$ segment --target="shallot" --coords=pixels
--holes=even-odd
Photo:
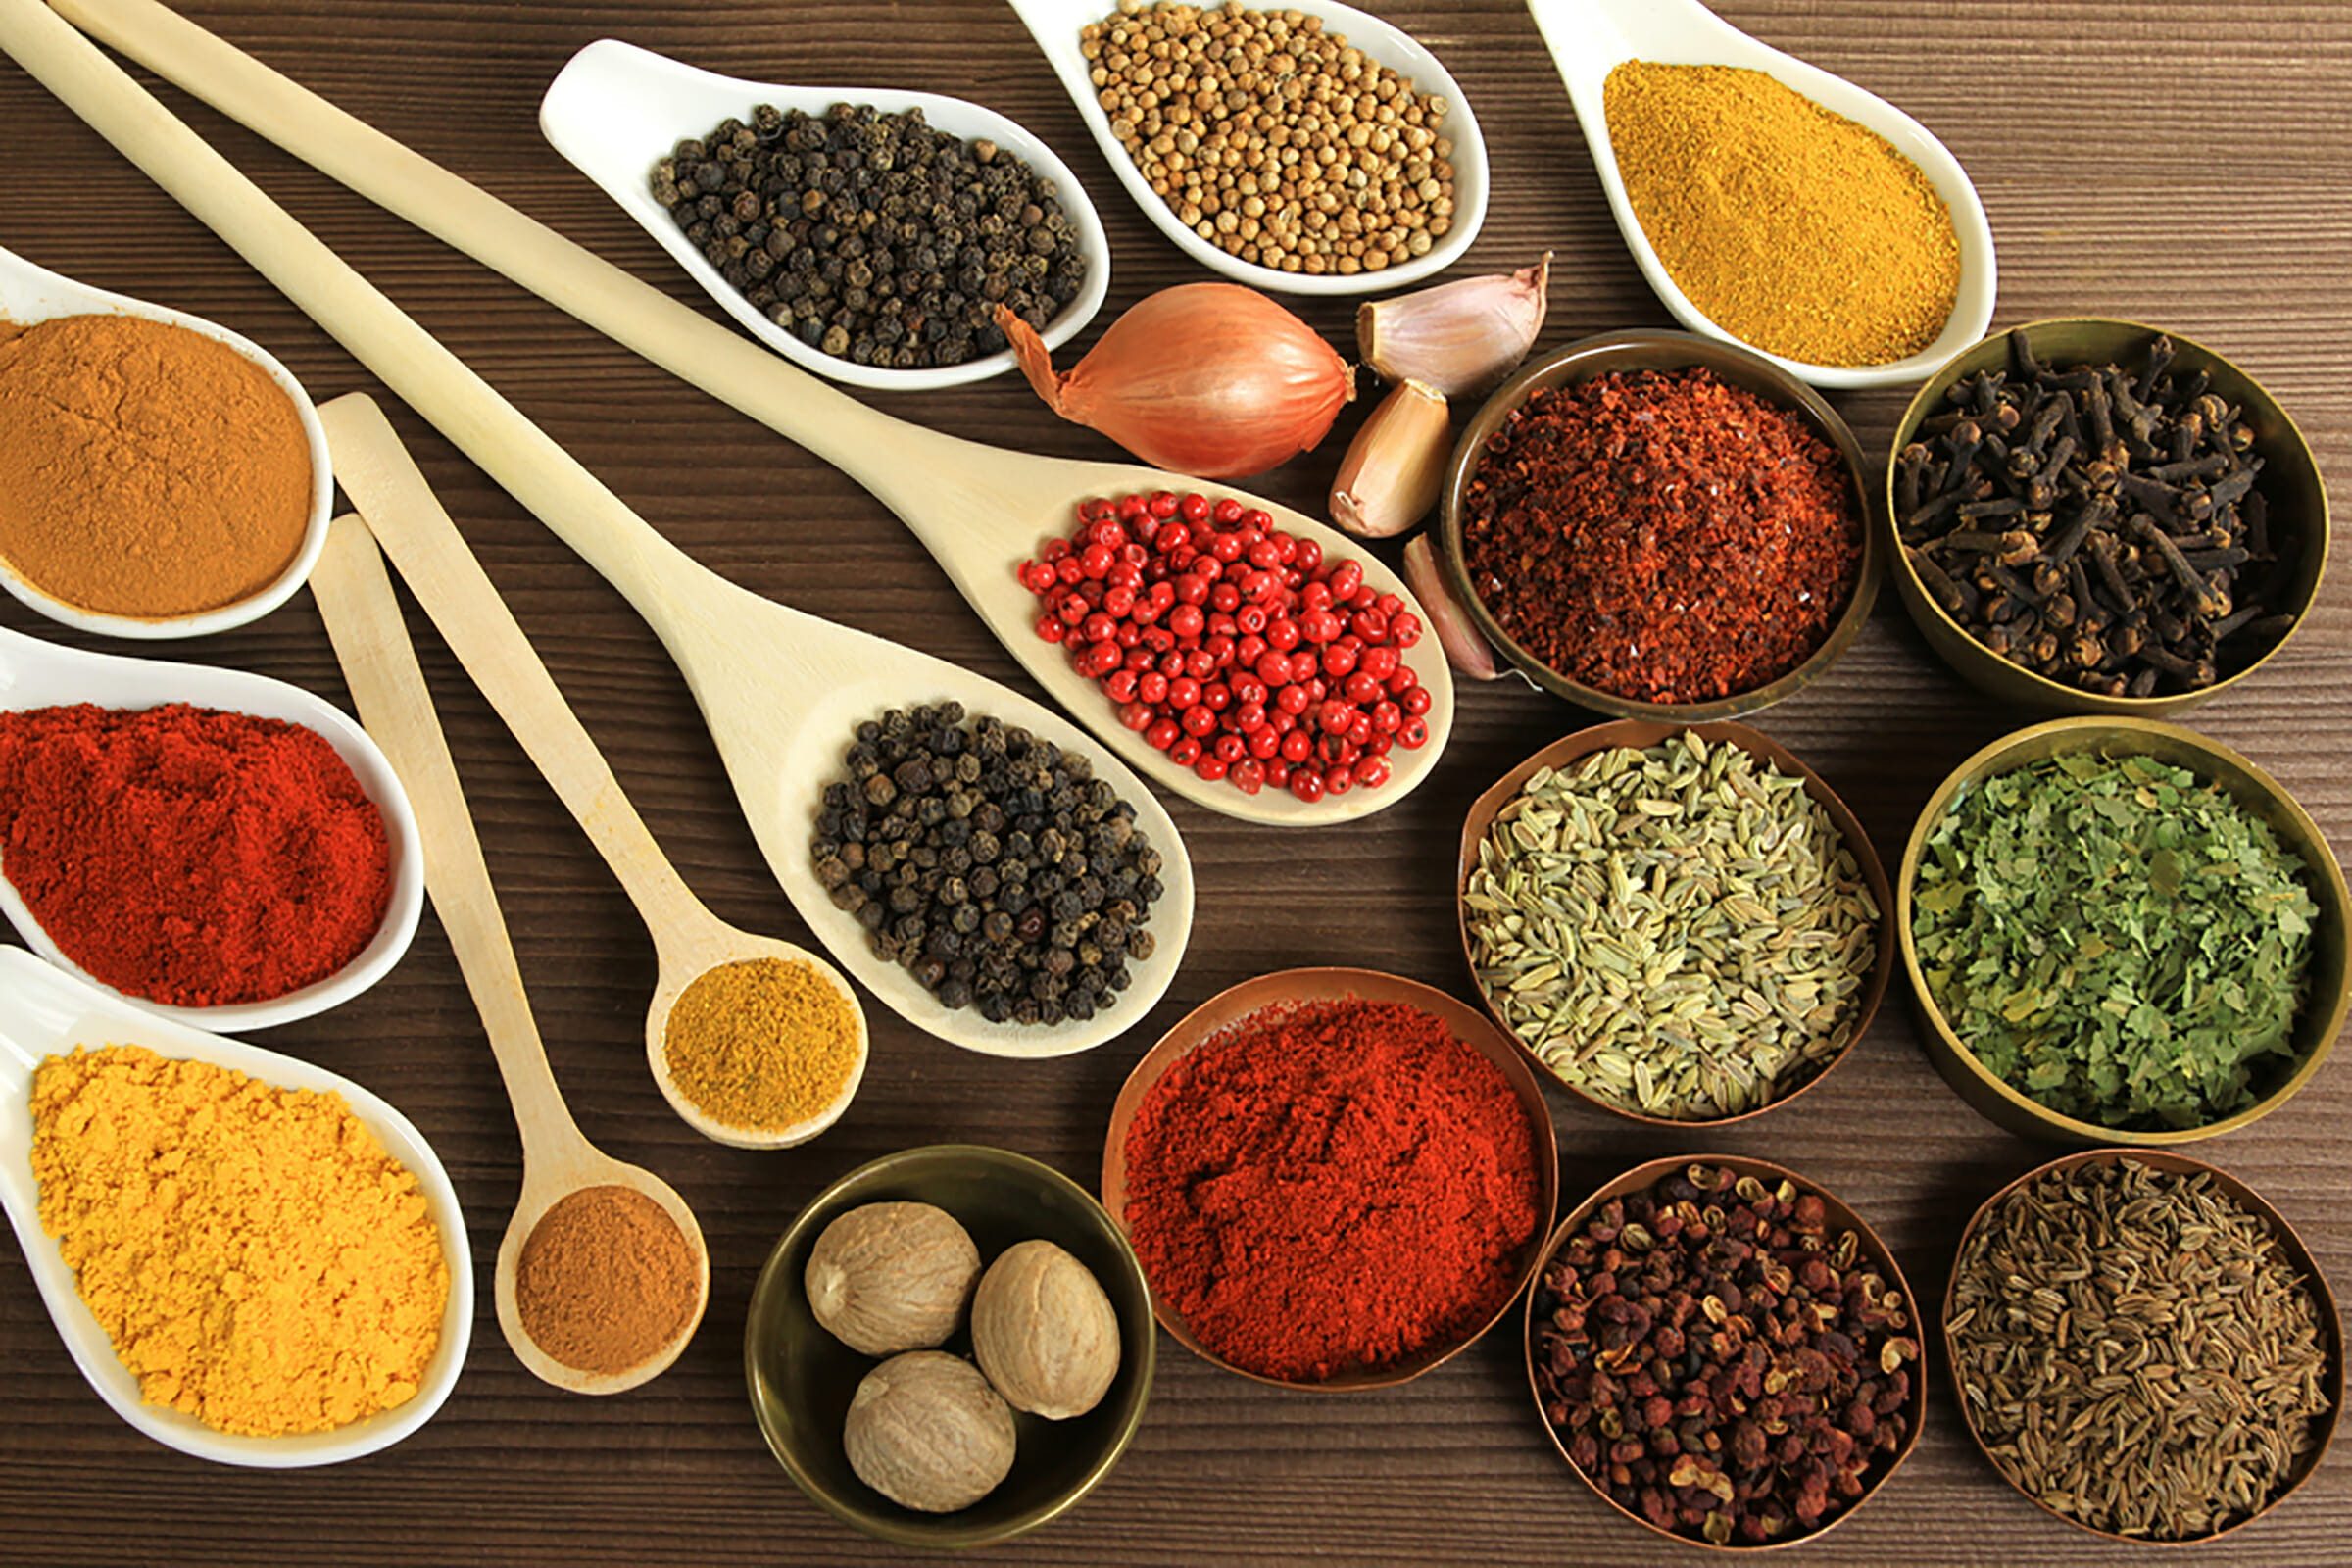
[[[1296,316],[1266,295],[1234,283],[1200,282],[1162,289],[1126,311],[1070,372],[1055,374],[1047,347],[1034,329],[1000,306],[997,317],[1032,388],[1063,418],[1096,429],[1153,466],[1205,478],[1234,478],[1261,473],[1317,445],[1353,393],[1353,371],[1333,348]]]

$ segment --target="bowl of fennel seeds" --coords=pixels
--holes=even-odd
[[[2106,1149],[2070,1154],[2022,1176],[1984,1204],[1965,1230],[1942,1307],[1943,1344],[1971,1437],[2004,1478],[2048,1513],[2106,1539],[2171,1545],[2206,1542],[2240,1528],[2277,1506],[2320,1465],[2341,1410],[2343,1335],[2334,1298],[2310,1251],[2273,1205],[2229,1173],[2169,1150]]]
[[[1724,1125],[1786,1103],[1820,1080],[1865,1032],[1884,996],[1895,957],[1887,878],[1861,823],[1814,770],[1762,733],[1733,721],[1691,725],[1627,719],[1583,729],[1530,757],[1472,804],[1461,838],[1456,886],[1460,939],[1481,1000],[1499,1026],[1569,1090],[1605,1111],[1655,1126]]]

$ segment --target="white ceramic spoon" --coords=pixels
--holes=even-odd
[[[0,1195],[43,1301],[74,1361],[90,1384],[125,1422],[162,1444],[204,1460],[263,1468],[312,1467],[356,1458],[398,1443],[432,1417],[456,1383],[467,1352],[474,1310],[474,1284],[468,1239],[457,1197],[444,1167],[421,1134],[396,1109],[361,1086],[318,1066],[156,1016],[51,967],[20,949],[0,949]],[[203,1060],[285,1088],[338,1093],[388,1152],[417,1178],[439,1234],[451,1283],[437,1346],[415,1396],[402,1405],[333,1431],[285,1437],[254,1437],[220,1433],[176,1410],[145,1403],[137,1378],[122,1364],[105,1330],[79,1297],[74,1271],[38,1219],[38,1188],[31,1162],[33,1131],[29,1101],[32,1073],[45,1056],[112,1045],[141,1045],[166,1057]]]
[[[919,109],[934,128],[970,140],[990,139],[1053,183],[1072,225],[1088,269],[1079,296],[1054,317],[1042,335],[1050,347],[1067,342],[1095,316],[1106,295],[1112,257],[1099,216],[1075,175],[1046,144],[1002,115],[961,99],[885,88],[804,86],[761,83],[714,74],[621,41],[607,39],[585,46],[561,72],[542,100],[539,124],[548,141],[644,227],[730,316],[763,343],[810,370],[842,382],[885,390],[925,390],[984,380],[1015,366],[1008,349],[951,367],[916,369],[879,368],[823,353],[774,323],[721,276],[650,190],[649,172],[679,140],[706,136],[723,118],[746,120],[760,103],[820,116],[835,103],[868,104],[888,114]]]
[[[1689,328],[1751,349],[1815,386],[1848,389],[1910,385],[1923,381],[1946,361],[1985,336],[1996,302],[1997,274],[1992,235],[1980,197],[1960,163],[1938,139],[1903,111],[1842,77],[1769,47],[1721,20],[1697,0],[1527,0],[1570,97],[1618,226],[1639,267],[1662,302]],[[1603,102],[1604,82],[1615,66],[1632,59],[1678,65],[1718,65],[1760,70],[1826,108],[1876,132],[1918,166],[1950,211],[1959,246],[1960,273],[1956,304],[1939,336],[1919,354],[1884,365],[1855,368],[1817,366],[1773,355],[1725,331],[1696,308],[1671,278],[1632,210],[1611,145]]]
[[[1348,296],[1395,292],[1441,272],[1463,255],[1483,225],[1491,181],[1487,149],[1474,113],[1457,82],[1419,40],[1377,17],[1333,0],[1291,0],[1261,9],[1296,11],[1321,20],[1364,55],[1411,79],[1418,91],[1443,97],[1448,106],[1440,133],[1450,140],[1455,176],[1451,227],[1424,256],[1379,270],[1348,275],[1291,272],[1239,260],[1194,232],[1148,183],[1127,149],[1118,142],[1090,78],[1092,67],[1081,53],[1081,28],[1115,12],[1115,0],[1009,0],[1055,72],[1115,173],[1143,212],[1178,247],[1200,264],[1237,280],[1264,290],[1303,295]]]
[[[27,0],[0,0],[0,44],[337,336],[353,340],[320,306],[322,268],[350,270],[133,82],[55,22],[60,14],[342,182],[538,294],[648,359],[837,466],[884,502],[932,553],[969,603],[1034,678],[1141,773],[1200,806],[1245,820],[1296,827],[1355,820],[1396,803],[1427,777],[1448,738],[1454,710],[1452,674],[1433,635],[1404,655],[1432,699],[1426,747],[1390,753],[1394,775],[1384,786],[1306,803],[1270,788],[1254,796],[1201,779],[1116,723],[1114,704],[1033,630],[1038,602],[1013,577],[1014,564],[1050,533],[1068,532],[1079,500],[1141,490],[1198,487],[1266,509],[1283,528],[1317,541],[1328,560],[1358,560],[1368,581],[1421,609],[1408,588],[1384,563],[1333,529],[1268,500],[1129,464],[1078,462],[1007,452],[896,420],[788,368],[758,347],[416,154],[152,0],[58,0],[55,12]],[[449,422],[402,381],[412,367],[356,353],[496,476],[511,465],[507,452]],[[535,507],[544,521],[595,563],[584,518]],[[371,314],[386,303],[355,275],[335,282],[333,294],[366,291]],[[265,229],[289,241],[284,248],[256,237]]]
[[[949,1042],[993,1054],[1048,1057],[1092,1048],[1139,1023],[1172,979],[1191,931],[1194,892],[1190,863],[1172,818],[1128,767],[1067,720],[991,680],[946,662],[779,605],[717,576],[667,542],[576,461],[252,183],[40,0],[0,0],[0,45],[223,238],[627,596],[662,638],[692,687],[755,835],[788,898],[840,965],[909,1021]],[[946,1009],[904,969],[875,957],[858,921],[835,907],[813,872],[808,847],[824,785],[834,777],[857,725],[888,710],[951,700],[1080,754],[1136,810],[1137,824],[1164,856],[1163,895],[1150,913],[1157,947],[1114,1004],[1090,1020],[1042,1027],[988,1023],[973,1009]],[[782,366],[739,336],[687,311],[690,319],[829,407],[840,421],[884,444],[867,462],[887,466],[890,441],[947,441],[886,417]],[[1017,593],[1008,563],[998,576]]]
[[[182,327],[223,344],[260,367],[293,401],[307,437],[312,468],[312,506],[305,538],[297,555],[277,579],[253,595],[230,605],[189,615],[144,618],[88,611],[52,598],[0,559],[0,586],[35,612],[63,624],[115,637],[157,640],[201,636],[246,624],[275,610],[304,583],[323,543],[333,491],[325,440],[311,399],[281,363],[248,339],[201,318],[84,285],[0,249],[0,321],[24,326],[74,315],[117,315],[140,318]]]
[[[275,679],[236,670],[67,649],[0,627],[0,710],[15,710],[86,703],[108,708],[141,710],[177,702],[297,723],[314,730],[334,746],[382,815],[392,854],[392,888],[385,915],[372,940],[341,971],[270,1001],[201,1007],[174,1006],[128,997],[140,1008],[193,1027],[236,1033],[281,1025],[324,1011],[369,989],[399,961],[414,936],[422,904],[423,876],[416,828],[406,792],[374,742],[341,710],[307,691]],[[93,979],[59,949],[25,906],[0,860],[0,911],[37,954],[113,996],[122,995]]]

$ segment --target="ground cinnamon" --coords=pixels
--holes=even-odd
[[[616,1374],[642,1364],[686,1331],[701,1297],[696,1252],[677,1224],[657,1200],[633,1189],[608,1184],[573,1192],[548,1209],[525,1240],[516,1267],[515,1303],[524,1331],[543,1352],[569,1368],[589,1373]]]
[[[193,614],[248,599],[283,574],[300,551],[312,510],[313,472],[307,437],[295,403],[264,369],[228,346],[187,328],[135,317],[84,314],[0,333],[0,559],[37,591],[83,610],[150,619]]]

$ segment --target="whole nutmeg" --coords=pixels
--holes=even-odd
[[[979,1252],[963,1226],[943,1210],[926,1202],[893,1201],[866,1204],[842,1214],[826,1226],[811,1250],[803,1276],[810,1308],[817,1321],[854,1349],[875,1357],[942,1345],[956,1331],[980,1271]]]
[[[1015,1455],[1015,1424],[1006,1403],[970,1363],[945,1352],[925,1350],[896,1355],[868,1372],[854,1394],[844,1430],[844,1446],[853,1471],[868,1486],[905,1507],[924,1512],[949,1513],[971,1505],[996,1488],[1009,1471]]]
[[[972,1305],[973,1348],[982,1370],[1012,1407],[1056,1421],[1084,1414],[1102,1400],[1120,1368],[1120,1328],[1115,1308],[1092,1273],[1070,1253],[1051,1241],[1031,1240],[1013,1246],[993,1262],[981,1281]]]

